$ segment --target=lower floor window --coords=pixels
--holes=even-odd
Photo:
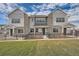
[[[53,32],[58,32],[58,28],[53,28]]]
[[[38,32],[38,28],[36,28],[36,32]]]
[[[23,29],[18,29],[18,33],[23,33]]]
[[[34,32],[34,29],[32,28],[31,27],[30,32]]]

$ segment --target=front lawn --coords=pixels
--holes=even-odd
[[[37,41],[33,40],[35,41],[31,40],[33,41],[10,41],[0,42],[0,55],[2,56],[6,55],[4,56],[64,56],[62,55],[67,56],[74,56],[72,55],[76,56],[74,55],[78,56],[77,55],[79,56],[79,40],[35,40]]]

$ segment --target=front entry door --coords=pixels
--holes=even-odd
[[[62,34],[66,35],[66,32],[67,28],[64,28],[64,33]]]
[[[43,35],[45,35],[45,28],[42,28]]]
[[[10,29],[10,36],[14,35],[13,34],[13,29]]]

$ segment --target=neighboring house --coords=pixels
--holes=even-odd
[[[7,30],[6,29],[5,25],[0,24],[0,34],[5,34],[3,33]]]
[[[7,34],[7,29],[5,23],[4,25],[0,24],[0,38],[3,37]]]
[[[32,35],[34,37],[43,37],[44,35],[48,35],[46,36],[50,35],[50,37],[53,37],[54,34],[59,35],[57,34],[61,35],[59,34],[66,35],[67,35],[68,32],[69,34],[68,30],[69,32],[68,27],[70,29],[74,29],[75,26],[74,25],[69,23],[68,20],[69,17],[67,13],[66,13],[60,9],[56,9],[56,10],[47,15],[33,15],[27,16],[29,15],[23,12],[19,9],[17,9],[15,10],[8,15],[9,19],[9,24],[8,22],[9,28],[9,36],[13,36],[17,34],[17,35],[22,34]],[[74,30],[72,33],[74,34]]]
[[[2,35],[5,29],[5,25],[0,25],[0,35]]]

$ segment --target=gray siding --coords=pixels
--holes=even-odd
[[[29,15],[24,14],[24,33],[27,34],[30,32],[30,20],[28,16]]]

